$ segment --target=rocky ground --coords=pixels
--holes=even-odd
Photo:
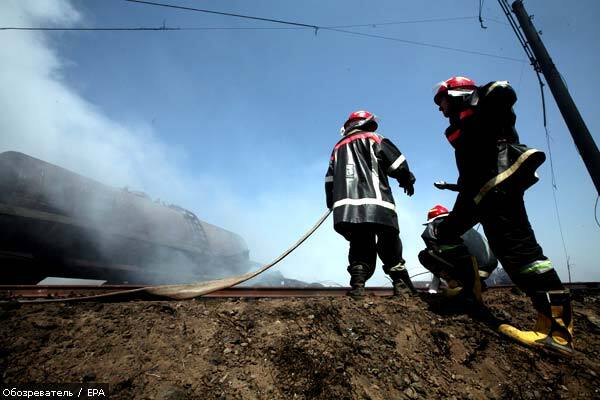
[[[0,310],[0,382],[6,384],[33,382],[109,382],[111,398],[188,399],[509,399],[600,398],[600,294],[578,292],[575,297],[576,355],[569,360],[527,349],[500,336],[488,325],[454,304],[425,296],[414,298],[389,298],[369,296],[359,301],[348,298],[245,299],[205,299],[177,302],[87,303],[32,305],[3,304]],[[485,292],[484,299],[494,313],[510,319],[523,328],[532,325],[535,316],[527,298],[505,288]]]

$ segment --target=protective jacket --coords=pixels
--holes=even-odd
[[[512,108],[517,99],[516,94],[507,81],[494,81],[480,87],[471,94],[467,101],[468,106],[459,113],[450,118],[450,125],[445,132],[446,137],[455,150],[456,162],[459,174],[458,183],[462,195],[477,205],[490,190],[500,185],[515,190],[524,191],[538,180],[535,171],[545,160],[544,153],[519,143],[519,139],[515,126],[516,117]]]
[[[491,251],[487,241],[481,234],[472,228],[465,232],[461,237],[449,241],[447,240],[443,241],[438,239],[435,234],[435,226],[443,221],[444,217],[440,217],[428,224],[421,236],[425,243],[428,250],[432,250],[440,257],[448,261],[452,259],[456,253],[459,246],[463,248],[460,252],[474,256],[477,260],[481,278],[487,278],[498,265],[498,261]],[[452,254],[452,257],[446,257],[445,254]]]
[[[389,226],[399,230],[394,200],[387,176],[397,179],[401,187],[412,188],[415,179],[404,156],[392,142],[377,133],[358,130],[354,130],[345,135],[335,146],[332,152],[325,180],[326,199],[328,208],[333,209],[334,219],[334,228],[341,233],[339,228],[345,223],[375,223]]]

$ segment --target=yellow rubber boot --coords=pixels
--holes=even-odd
[[[538,296],[536,303],[540,308],[535,326],[532,331],[522,331],[508,324],[501,324],[498,328],[500,332],[524,345],[530,347],[541,348],[563,356],[570,356],[574,353],[573,338],[573,330],[572,311],[569,293],[567,290],[544,292]]]
[[[478,304],[483,304],[482,299],[480,275],[479,271],[478,264],[476,257],[471,256],[472,272],[472,278],[473,282],[472,289],[473,296]]]

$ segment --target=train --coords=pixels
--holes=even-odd
[[[237,234],[201,220],[192,212],[182,207],[155,200],[143,192],[109,186],[61,167],[16,151],[0,152],[0,284],[34,284],[47,277],[53,277],[100,280],[110,283],[149,284],[168,284],[207,280],[242,274],[250,268],[249,252],[246,242]]]

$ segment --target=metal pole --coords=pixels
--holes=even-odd
[[[541,70],[552,93],[573,139],[579,153],[583,160],[598,193],[600,196],[600,153],[567,88],[543,43],[529,16],[524,8],[522,0],[517,0],[512,3],[512,10],[516,16],[520,24],[524,34],[539,64]]]

